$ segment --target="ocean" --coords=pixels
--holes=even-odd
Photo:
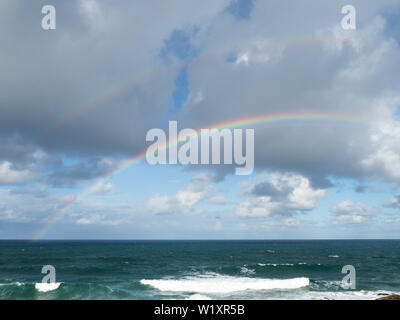
[[[374,299],[385,293],[400,293],[400,240],[325,240],[289,241],[38,241],[34,242],[20,241],[0,241],[0,299]],[[341,285],[344,276],[341,272],[344,265],[353,265],[356,271],[356,289],[343,289]],[[56,271],[56,284],[40,286],[43,276],[41,272],[43,265],[53,265]]]

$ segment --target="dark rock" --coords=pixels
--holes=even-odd
[[[400,295],[395,294],[392,294],[382,297],[375,299],[378,300],[400,300]]]

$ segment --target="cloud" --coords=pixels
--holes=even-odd
[[[350,200],[344,200],[339,203],[331,208],[331,211],[335,216],[332,222],[336,224],[359,224],[369,222],[373,217],[376,211],[374,207],[366,205],[360,202],[356,203]]]
[[[364,185],[376,185],[376,180],[396,186],[400,183],[400,123],[399,119],[400,85],[400,54],[399,37],[393,27],[393,12],[400,10],[398,0],[385,0],[377,2],[353,1],[357,11],[357,31],[341,30],[341,3],[307,0],[295,4],[284,1],[206,0],[194,4],[184,0],[107,2],[94,0],[53,0],[57,13],[57,29],[47,32],[40,29],[40,3],[15,0],[0,3],[0,37],[3,41],[0,56],[0,109],[0,185],[7,185],[9,189],[0,188],[0,219],[7,222],[33,224],[42,222],[77,200],[64,217],[64,222],[77,228],[92,225],[129,225],[139,213],[147,216],[137,225],[153,226],[163,219],[172,220],[169,216],[155,218],[151,214],[181,214],[182,225],[194,224],[213,206],[225,213],[220,220],[204,223],[219,230],[231,230],[244,221],[250,225],[295,227],[303,224],[299,214],[314,210],[338,177],[354,179],[351,186],[359,185],[358,191],[365,191]],[[177,185],[175,192],[158,191],[143,204],[119,203],[120,198],[89,196],[85,201],[66,194],[64,188],[88,183],[113,170],[118,162],[146,149],[145,135],[148,129],[163,126],[169,118],[179,119],[179,127],[200,128],[216,123],[265,114],[286,114],[332,114],[331,121],[292,121],[255,125],[255,174],[242,187],[242,193],[227,199],[216,183],[234,172],[234,166],[198,166],[191,169],[212,171],[196,175],[189,183]],[[374,207],[346,200],[332,207],[332,223],[359,223],[372,221],[376,214]],[[92,195],[114,195],[115,185],[102,182],[92,187]],[[398,208],[398,197],[394,195],[385,207]]]
[[[34,173],[28,170],[17,170],[13,169],[11,163],[7,161],[3,161],[5,162],[0,163],[0,185],[13,185],[22,184],[28,182],[33,181],[36,177]]]
[[[22,223],[41,223],[46,220],[49,216],[59,212],[66,206],[75,200],[75,196],[71,195],[64,195],[62,196],[53,194],[42,187],[37,188],[21,189],[0,189],[0,220]]]
[[[357,187],[356,185],[355,192],[360,193],[364,193],[368,191],[368,187],[367,187],[363,185],[358,185]]]
[[[294,174],[284,174],[276,172],[274,173],[264,174],[259,178],[262,182],[252,183],[248,186],[245,193],[247,196],[246,200],[241,202],[237,205],[235,210],[237,215],[241,217],[252,218],[263,218],[275,215],[290,216],[300,212],[308,211],[314,209],[318,200],[326,196],[326,190],[313,188],[309,179],[303,176]]]
[[[77,201],[74,205],[68,212],[64,219],[65,223],[71,224],[82,225],[112,226],[131,225],[134,223],[136,216],[140,214],[138,207],[130,203],[120,203],[113,201],[99,201],[91,199],[84,201]]]
[[[208,203],[216,205],[226,205],[230,203],[230,202],[224,195],[218,194],[214,196],[212,196],[208,199]]]
[[[384,205],[385,207],[390,208],[396,209],[400,209],[400,195],[395,195],[397,196],[392,196]]]
[[[400,181],[400,147],[398,142],[400,139],[400,123],[393,119],[388,119],[375,128],[371,136],[371,145],[375,147],[375,150],[361,160],[361,166],[368,172],[382,180],[399,183]],[[400,100],[392,103],[394,104],[400,102]]]
[[[199,2],[194,6],[186,1],[176,0],[168,4],[150,1],[145,3],[133,2],[112,3],[92,1],[55,1],[59,26],[53,33],[36,28],[38,4],[17,1],[0,5],[0,35],[4,40],[0,66],[5,70],[0,77],[0,88],[2,116],[0,120],[0,141],[17,135],[21,143],[9,156],[30,157],[33,149],[43,151],[49,158],[59,155],[85,158],[90,163],[94,157],[118,157],[143,151],[146,146],[144,137],[148,129],[158,126],[168,113],[175,94],[177,79],[184,69],[187,75],[187,98],[179,116],[182,127],[198,128],[222,121],[264,114],[301,113],[305,112],[342,114],[372,122],[361,124],[356,122],[294,123],[256,127],[255,164],[257,170],[294,171],[315,181],[328,181],[328,177],[337,176],[359,179],[369,177],[399,182],[397,166],[399,153],[394,144],[387,141],[388,131],[382,132],[377,141],[373,140],[382,123],[392,122],[391,127],[400,126],[394,117],[399,96],[400,52],[398,41],[390,35],[384,14],[397,6],[396,1],[389,0],[376,3],[354,2],[355,7],[362,7],[363,14],[358,16],[358,28],[356,32],[343,31],[340,26],[340,7],[337,3],[324,4],[313,1],[292,5],[259,1],[224,0]],[[75,167],[65,168],[50,176],[53,184],[72,184],[74,177],[90,175],[82,172],[91,167],[82,163]],[[233,168],[213,166],[219,178],[233,172]],[[30,56],[21,56],[20,52],[36,52]],[[19,20],[22,8],[28,14]],[[13,29],[13,38],[4,33]]]
[[[68,164],[62,163],[52,168],[51,169],[46,180],[50,184],[54,186],[72,186],[80,182],[85,181],[92,180],[101,176],[111,171],[116,165],[115,160],[109,157],[102,158],[96,157],[87,158],[79,159],[73,164]],[[105,191],[106,186],[102,185],[102,190]],[[97,185],[99,188],[101,187]]]
[[[264,181],[266,182],[261,182],[253,186],[253,187],[251,191],[254,195],[259,196],[267,196],[272,200],[282,200],[286,198],[288,193],[291,191],[288,185],[279,185],[272,183],[268,181]]]
[[[93,215],[89,218],[79,218],[76,222],[76,224],[81,225],[86,225],[95,223],[99,221],[100,220],[100,216],[96,215]]]
[[[304,113],[333,114],[360,121],[290,122],[255,126],[255,166],[258,171],[271,170],[296,172],[313,180],[328,182],[330,177],[344,177],[359,180],[367,178],[398,181],[395,164],[399,155],[391,144],[384,148],[386,135],[372,143],[374,132],[389,120],[396,126],[400,125],[395,116],[399,99],[400,50],[398,42],[387,34],[387,22],[382,14],[395,5],[395,1],[383,1],[378,4],[354,3],[364,11],[359,17],[356,33],[342,30],[340,24],[340,6],[309,1],[297,5],[289,11],[286,2],[275,3],[256,1],[248,19],[233,19],[230,14],[222,15],[203,33],[201,29],[196,36],[202,50],[187,65],[189,97],[195,97],[201,92],[201,99],[188,99],[183,108],[181,126],[199,128],[231,119],[238,119],[265,114]],[[222,166],[212,168],[222,175],[232,173],[234,169]],[[383,159],[378,158],[385,156],[387,169],[382,170]],[[271,13],[279,12],[278,16]]]
[[[109,182],[106,183],[102,182],[98,182],[90,188],[90,193],[96,194],[99,195],[104,195],[111,194],[114,190],[115,188],[113,183]]]
[[[0,37],[2,41],[0,87],[1,103],[0,137],[16,133],[24,139],[48,152],[58,152],[72,156],[100,156],[137,153],[145,148],[145,135],[148,129],[155,127],[166,112],[171,102],[176,78],[182,67],[180,63],[166,64],[159,55],[165,42],[172,37],[175,30],[191,30],[197,25],[206,26],[224,8],[229,4],[228,0],[207,0],[195,4],[177,0],[167,3],[154,1],[142,2],[124,2],[120,3],[97,1],[53,1],[57,14],[57,29],[47,32],[40,28],[40,3],[17,1],[2,3],[0,7]],[[4,30],[13,30],[12,36]]]
[[[38,147],[28,142],[27,140],[20,136],[15,134],[0,136],[0,161],[5,161],[10,162],[17,166],[25,167],[39,162],[44,160],[47,156],[45,152]]]
[[[155,214],[162,214],[171,213],[173,207],[173,203],[172,203],[170,198],[166,196],[162,196],[156,195],[147,200],[147,209],[150,213]]]
[[[21,187],[9,189],[0,189],[0,220],[4,223],[16,223],[20,225],[28,226],[28,231],[25,235],[25,238],[30,236],[53,217],[62,213],[62,230],[64,226],[79,225],[117,226],[130,224],[134,221],[134,217],[139,214],[137,206],[129,203],[118,203],[113,199],[106,201],[97,197],[93,198],[78,199],[75,195],[70,194],[60,195],[55,193],[54,190],[44,185],[34,187]],[[105,188],[109,188],[106,183]]]
[[[198,214],[202,212],[200,209],[196,208],[196,205],[204,201],[215,204],[227,204],[226,200],[222,195],[218,194],[218,189],[212,184],[213,178],[209,172],[205,172],[197,175],[187,184],[180,188],[174,195],[168,196],[164,196],[156,195],[148,199],[146,206],[147,211],[153,214],[165,214],[169,213],[186,214]]]

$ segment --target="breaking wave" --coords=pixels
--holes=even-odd
[[[35,289],[36,289],[40,292],[46,292],[56,290],[60,286],[61,282],[55,282],[53,283],[35,283]]]
[[[148,285],[161,291],[176,292],[212,293],[226,293],[250,290],[261,290],[284,289],[295,289],[308,286],[310,282],[308,278],[303,277],[287,279],[276,279],[258,278],[242,277],[226,276],[218,274],[206,274],[208,275],[195,276],[191,276],[179,279],[169,279],[149,280],[143,279],[139,282],[144,285]]]

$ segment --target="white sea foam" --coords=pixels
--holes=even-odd
[[[294,266],[294,264],[290,263],[269,263],[265,265],[270,266],[275,266],[273,267],[280,266]]]
[[[333,258],[339,258],[339,255],[328,255],[328,257]]]
[[[60,286],[61,282],[56,282],[52,283],[35,283],[35,288],[40,292],[46,292],[56,290]]]
[[[314,289],[317,290],[317,291],[322,289],[328,291],[332,290],[336,291],[340,289],[342,285],[342,281],[340,280],[332,280],[330,281],[322,281],[312,282],[310,285],[310,290],[313,291]]]
[[[148,280],[144,279],[140,281],[142,284],[151,286],[161,291],[176,292],[216,293],[226,293],[249,290],[260,290],[283,289],[295,289],[307,286],[309,285],[309,279],[304,277],[287,279],[275,279],[257,278],[241,277],[225,276],[217,274],[208,274],[210,275],[194,276],[177,279],[170,279]]]
[[[295,266],[295,264],[293,263],[258,263],[259,266],[275,266],[273,267],[282,266]],[[307,263],[305,262],[301,262],[297,263],[297,265],[307,265]],[[320,265],[319,263],[318,265]]]
[[[194,294],[190,296],[185,299],[186,300],[213,300],[209,297],[204,295],[198,294]]]
[[[244,274],[255,274],[255,270],[253,269],[248,268],[245,266],[243,267],[241,267],[240,272]]]
[[[21,282],[16,281],[18,282],[6,283],[0,283],[0,286],[8,286],[12,285],[21,286],[25,284]]]
[[[374,300],[379,297],[383,296],[384,294],[388,294],[388,292],[383,290],[369,291],[364,290],[356,291],[309,291],[299,296],[286,296],[285,299],[295,299],[318,300]]]

